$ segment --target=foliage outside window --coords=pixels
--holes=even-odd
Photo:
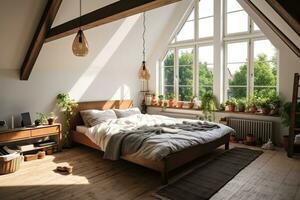
[[[231,97],[238,99],[244,99],[252,97],[263,98],[276,96],[278,92],[277,87],[278,52],[272,44],[266,38],[257,26],[239,4],[236,0],[223,0],[225,5],[223,21],[221,23],[224,27],[224,39],[223,37],[224,51],[220,49],[219,54],[224,53],[224,61],[223,66],[214,66],[214,48],[213,44],[214,30],[214,23],[220,23],[214,19],[214,3],[219,1],[207,0],[195,0],[194,5],[178,33],[171,41],[168,51],[162,63],[162,91],[163,95],[174,94],[178,100],[188,101],[190,96],[194,95],[200,97],[207,92],[213,92],[214,76],[220,75],[214,73],[214,68],[223,68],[224,77],[224,81],[222,85],[224,93],[224,101]]]

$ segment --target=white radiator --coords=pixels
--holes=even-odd
[[[251,119],[233,118],[228,118],[227,121],[227,125],[231,127],[236,131],[236,135],[238,139],[245,139],[247,134],[253,134],[257,140],[261,140],[263,142],[267,142],[269,138],[272,139],[273,137],[273,126],[271,121],[267,121]]]

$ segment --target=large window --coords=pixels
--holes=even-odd
[[[188,101],[193,94],[200,98],[205,92],[211,92],[220,97],[224,96],[220,101],[225,100],[230,97],[243,98],[253,96],[258,96],[262,97],[276,94],[278,85],[277,74],[278,66],[278,53],[276,49],[260,30],[260,29],[248,15],[236,0],[222,0],[218,1],[210,0],[193,0],[193,6],[189,8],[189,11],[174,38],[172,38],[166,56],[162,58],[161,93],[165,95],[172,93],[180,100]],[[223,29],[214,30],[214,24],[223,25]],[[221,8],[224,4],[224,13],[221,13]],[[221,90],[225,92],[221,95],[217,95]],[[213,44],[218,44],[218,48],[214,48]],[[218,2],[218,6],[213,4]],[[220,22],[221,16],[224,16]],[[219,37],[224,34],[223,38]]]

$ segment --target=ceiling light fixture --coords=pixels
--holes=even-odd
[[[87,55],[88,53],[88,43],[81,28],[81,0],[80,1],[80,12],[79,25],[79,29],[75,38],[74,39],[72,46],[72,50],[74,55],[77,56],[83,57]]]

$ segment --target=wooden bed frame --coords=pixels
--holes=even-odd
[[[138,157],[133,157],[129,155],[122,156],[121,158],[130,162],[152,169],[161,173],[163,185],[168,183],[168,173],[173,170],[212,151],[222,145],[225,145],[225,149],[229,149],[229,143],[230,133],[220,138],[211,142],[204,144],[200,144],[169,155],[163,159],[159,161],[154,161]],[[89,109],[97,109],[101,110],[117,108],[115,109],[124,109],[132,107],[133,103],[132,100],[115,100],[111,101],[107,101],[85,102],[79,102],[76,112],[71,122],[72,138],[73,142],[85,145],[95,149],[101,149],[94,143],[84,134],[76,131],[76,126],[83,124],[79,111]]]

